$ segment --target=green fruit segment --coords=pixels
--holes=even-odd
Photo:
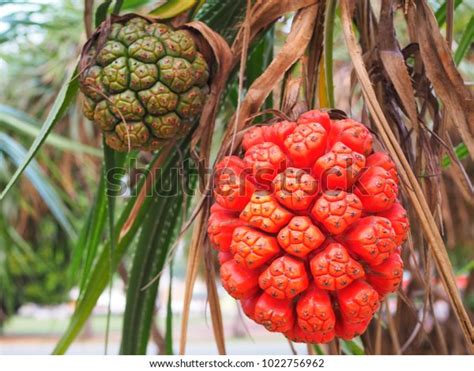
[[[153,22],[137,16],[132,18],[122,17],[108,27],[107,35],[99,34],[84,52],[81,63],[83,67],[80,76],[81,90],[84,94],[83,107],[84,115],[97,124],[104,133],[106,143],[112,148],[119,151],[127,151],[132,149],[153,150],[160,148],[166,140],[177,138],[186,134],[203,108],[208,90],[209,68],[203,56],[197,49],[194,40],[187,30],[175,30],[167,25]]]

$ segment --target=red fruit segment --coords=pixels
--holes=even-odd
[[[249,203],[245,207],[240,216],[241,219],[258,228],[268,233],[276,233],[284,226],[288,223],[292,216],[291,213],[279,205],[277,201],[273,198],[269,192],[259,191],[253,194]]]
[[[363,206],[360,200],[356,195],[342,191],[326,191],[315,203],[311,211],[312,217],[326,228],[328,232],[335,235],[340,234],[359,219],[362,213]]]
[[[321,289],[333,291],[334,290],[339,290],[347,286],[352,282],[357,279],[364,277],[364,270],[362,266],[350,256],[348,252],[344,246],[338,243],[330,243],[324,250],[313,257],[310,262],[310,266],[315,285]]]
[[[408,234],[409,226],[409,220],[406,211],[400,203],[396,202],[390,209],[379,213],[376,215],[389,219],[392,224],[396,236],[395,240],[397,245],[401,245],[406,239]]]
[[[370,284],[378,293],[382,297],[389,293],[394,292],[397,290],[403,277],[403,262],[399,254],[393,253],[386,261],[379,265],[370,268],[370,269],[367,273],[367,279]]]
[[[273,182],[273,188],[276,199],[284,206],[292,210],[306,210],[319,192],[319,186],[317,181],[313,177],[303,170],[301,169],[290,167],[276,177]]]
[[[365,332],[371,320],[363,321],[357,324],[351,324],[342,318],[338,318],[335,328],[335,334],[338,338],[342,338],[344,340],[350,340],[357,336],[358,336]]]
[[[242,266],[250,269],[254,269],[260,267],[279,253],[280,249],[275,238],[248,227],[239,227],[234,230],[232,244],[231,242],[230,250],[233,255],[236,262]]]
[[[347,324],[358,325],[364,324],[371,319],[379,307],[379,297],[377,292],[366,282],[361,280],[357,280],[345,288],[338,291],[337,296],[340,312],[343,319]]]
[[[275,332],[281,332],[283,333],[291,330],[295,322],[295,318],[293,304],[292,300],[282,300],[276,299],[265,293],[263,293],[257,301],[255,308],[255,321],[258,323],[263,325],[268,331]]]
[[[366,212],[380,212],[388,209],[395,203],[398,192],[398,187],[388,171],[380,167],[372,167],[365,170],[358,180],[355,186],[354,192],[360,199]]]
[[[298,257],[303,258],[322,244],[325,238],[322,232],[311,222],[310,218],[302,216],[294,216],[287,226],[280,230],[277,239],[281,247],[288,253]]]
[[[326,130],[320,124],[314,123],[311,123],[297,126],[295,130],[285,139],[284,144],[287,153],[295,166],[304,169],[311,169],[316,159],[323,155],[326,147],[327,137]]]
[[[370,154],[372,150],[373,138],[367,127],[357,121],[350,119],[346,119],[342,120],[338,120],[332,121],[331,129],[328,136],[328,149],[338,142],[342,142],[353,150],[366,156]]]
[[[305,272],[304,262],[296,259],[287,255],[286,255],[274,260],[270,265],[259,277],[259,285],[267,294],[277,299],[290,299],[307,289],[309,283],[306,271]]]
[[[266,132],[266,136],[267,140],[276,144],[282,149],[284,149],[284,142],[287,137],[294,131],[297,126],[296,122],[286,121],[282,121],[274,124],[270,126],[268,131]]]
[[[242,146],[245,151],[246,151],[251,147],[258,144],[265,142],[264,129],[266,127],[258,126],[254,126],[249,129],[244,135],[242,141]]]
[[[225,252],[229,251],[230,245],[232,241],[232,235],[235,228],[247,224],[238,218],[238,213],[232,211],[221,207],[216,203],[211,209],[211,214],[208,221],[208,233],[211,244],[217,251]]]
[[[381,167],[390,173],[392,179],[398,184],[399,180],[397,171],[395,163],[392,160],[389,155],[384,152],[375,152],[366,158],[366,167],[368,168],[377,166]]]
[[[310,110],[300,115],[298,119],[297,120],[297,124],[302,124],[317,123],[323,126],[326,131],[329,132],[331,125],[331,121],[329,117],[328,113],[318,110]]]
[[[251,196],[254,191],[255,187],[249,180],[249,172],[245,170],[245,164],[241,159],[235,156],[227,156],[215,166],[214,185],[214,198],[223,208],[239,211],[241,211],[249,201]]]
[[[218,261],[220,265],[221,265],[228,261],[233,259],[233,257],[232,253],[228,252],[224,252],[220,251],[217,255]]]
[[[313,175],[320,183],[323,189],[340,190],[346,190],[350,188],[361,172],[365,165],[365,157],[359,153],[352,150],[342,142],[336,142],[329,152],[319,158],[314,165],[313,170]]]
[[[308,333],[304,332],[298,324],[294,324],[296,325],[289,331],[284,334],[287,338],[294,342],[300,343],[315,344],[324,344],[329,342],[334,339],[335,332],[331,331],[323,333],[317,332],[319,333]]]
[[[245,151],[256,144],[260,144],[264,142],[272,142],[276,144],[281,148],[284,149],[283,143],[287,136],[292,133],[296,126],[295,122],[286,121],[282,121],[268,126],[259,126],[253,127],[246,132],[243,137],[242,146]]]
[[[298,325],[304,333],[312,335],[316,339],[318,343],[328,342],[334,338],[334,330],[336,321],[329,295],[326,291],[319,289],[315,285],[311,285],[307,291],[300,297],[296,306],[297,320]]]
[[[259,291],[258,284],[259,270],[252,270],[242,267],[233,260],[229,260],[220,267],[220,275],[223,287],[230,295],[236,299],[246,298],[252,296]]]
[[[253,320],[255,320],[255,310],[256,304],[261,294],[255,294],[255,295],[245,298],[241,299],[240,302],[243,311],[246,316]]]
[[[277,174],[286,168],[287,164],[287,157],[277,145],[269,142],[266,142],[250,147],[247,151],[244,158],[244,162],[249,169],[251,169],[253,176],[257,183],[265,185],[273,181]]]
[[[375,266],[380,264],[388,258],[395,250],[397,246],[395,242],[395,233],[389,220],[385,218],[376,216],[369,216],[362,219],[348,231],[344,239],[350,251],[354,253],[371,266]]]

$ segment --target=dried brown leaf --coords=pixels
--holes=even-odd
[[[199,265],[202,259],[206,229],[202,227],[207,219],[206,218],[206,212],[200,212],[196,218],[196,226],[193,231],[190,247],[187,259],[187,263],[185,283],[185,289],[183,301],[183,310],[181,324],[181,330],[179,344],[179,354],[184,355],[186,350],[187,336],[190,308],[194,286],[198,271]]]
[[[285,44],[268,67],[253,83],[250,87],[244,100],[241,105],[238,115],[234,115],[227,131],[224,136],[223,143],[230,142],[232,137],[233,133],[242,130],[250,116],[256,113],[277,83],[281,80],[281,76],[302,56],[311,38],[315,23],[318,6],[313,5],[299,11],[293,22],[293,27],[287,39]],[[222,146],[217,159],[224,155]]]
[[[408,9],[408,23],[412,37],[416,37],[425,69],[428,77],[433,85],[434,89],[444,106],[447,114],[459,132],[470,153],[471,158],[474,159],[474,98],[472,93],[466,86],[454,63],[451,52],[446,41],[442,36],[433,13],[431,9],[425,0],[421,0],[415,5],[411,3]]]
[[[217,282],[214,262],[211,253],[209,243],[207,243],[206,247],[208,251],[205,255],[205,266],[207,290],[212,324],[218,350],[220,355],[225,355],[226,353],[222,314],[216,283]]]
[[[398,167],[400,176],[407,195],[422,227],[425,236],[429,244],[430,250],[435,260],[441,280],[445,288],[464,335],[468,347],[472,352],[474,336],[471,322],[463,305],[453,272],[452,266],[437,226],[421,188],[388,122],[378,101],[366,67],[363,61],[361,49],[356,39],[352,26],[352,13],[355,2],[350,0],[341,0],[341,11],[343,30],[347,46],[368,108],[375,124],[379,131],[381,139],[392,156]],[[418,31],[424,34],[425,31]]]
[[[204,165],[207,166],[210,147],[217,111],[219,107],[219,103],[231,69],[233,59],[231,51],[226,41],[218,34],[203,23],[198,21],[187,23],[184,27],[197,31],[212,51],[213,69],[211,76],[211,82],[209,94],[200,117],[199,125],[194,134],[191,144],[193,148],[200,142],[200,160],[204,161]]]
[[[378,28],[379,32],[377,38],[380,58],[388,77],[391,81],[396,91],[411,122],[413,128],[418,132],[419,130],[417,108],[413,88],[404,58],[401,52],[395,36],[395,30],[393,22],[393,0],[383,0],[381,8],[380,23],[384,26]]]
[[[147,174],[147,178],[139,193],[132,209],[120,232],[119,237],[119,242],[129,231],[137,216],[140,211],[142,206],[145,199],[150,193],[154,186],[154,182],[157,170],[159,170],[169,157],[171,152],[174,147],[174,143],[170,143],[162,149],[160,154],[155,163],[151,166],[150,170]]]
[[[93,32],[93,14],[94,0],[85,0],[84,3],[84,16],[83,16],[85,32],[86,32],[86,36],[89,40]]]
[[[256,0],[250,12],[250,35],[249,39],[252,41],[259,32],[267,28],[276,20],[285,14],[291,12],[313,5],[319,2],[318,0]],[[235,56],[240,56],[244,43],[244,30],[241,27],[232,46],[232,51]]]

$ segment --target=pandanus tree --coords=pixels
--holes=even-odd
[[[155,308],[162,270],[172,267],[178,243],[186,241],[186,277],[179,336],[179,354],[185,353],[193,287],[200,276],[206,284],[213,334],[219,354],[226,354],[225,314],[220,310],[219,285],[240,303],[243,313],[270,331],[281,332],[291,342],[308,343],[308,352],[385,354],[464,353],[472,351],[473,332],[469,302],[474,285],[472,265],[461,288],[452,261],[472,239],[472,229],[464,219],[472,217],[473,195],[470,162],[474,157],[474,99],[458,66],[464,59],[468,64],[474,25],[471,17],[462,33],[454,33],[456,8],[468,5],[449,0],[441,5],[425,1],[370,0],[210,1],[170,1],[158,6],[125,1],[85,2],[83,19],[86,37],[79,61],[70,71],[30,148],[2,191],[2,199],[12,195],[21,176],[53,135],[53,128],[76,107],[82,107],[81,121],[94,136],[82,151],[93,151],[102,137],[103,162],[93,161],[100,169],[83,223],[78,223],[78,235],[71,234],[70,277],[80,290],[74,313],[53,353],[65,353],[91,314],[101,294],[107,290],[118,270],[128,285],[120,350],[121,354],[143,354],[156,327]],[[172,278],[170,283],[162,353],[173,353]],[[449,315],[440,322],[434,307],[439,300],[449,303]]]

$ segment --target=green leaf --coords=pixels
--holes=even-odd
[[[56,123],[60,120],[73,100],[77,92],[79,84],[76,76],[78,72],[77,67],[76,67],[69,76],[59,92],[55,101],[38,135],[31,146],[25,158],[12,177],[0,195],[0,200],[3,200],[5,196],[17,181],[34,157],[44,142]]]
[[[156,186],[159,195],[155,201],[156,206],[149,212],[143,226],[135,254],[128,284],[126,306],[123,323],[121,354],[146,354],[155,307],[156,297],[159,285],[159,275],[163,270],[168,258],[170,250],[181,227],[183,211],[183,192],[179,183],[182,179],[177,172],[173,172]],[[168,343],[167,350],[172,352],[172,349]],[[188,198],[187,209],[191,198]],[[189,160],[189,152],[185,158]],[[168,330],[168,336],[172,335]],[[158,276],[151,284],[149,283]]]
[[[219,32],[224,39],[229,42],[233,40],[237,33],[238,29],[237,24],[241,22],[244,18],[246,10],[246,0],[207,0],[199,10],[195,18],[205,23],[216,32]]]
[[[117,165],[122,164],[127,154],[115,152],[107,144],[103,135],[104,164],[103,171],[103,177],[105,180],[105,186],[107,202],[107,210],[109,233],[109,247],[108,251],[109,255],[109,297],[106,326],[105,354],[107,354],[109,337],[111,309],[112,278],[115,270],[113,266],[117,237],[114,232],[115,218],[115,210],[116,196],[120,194],[116,187],[125,173],[124,168],[120,169]],[[111,172],[115,169],[119,169],[119,177],[111,177]]]
[[[469,156],[469,153],[465,144],[463,143],[459,143],[454,149],[456,156],[459,160],[463,160]],[[446,168],[450,166],[452,162],[448,155],[445,155],[442,160],[442,168]]]
[[[99,255],[87,279],[87,282],[77,302],[75,310],[70,320],[68,327],[53,351],[53,354],[64,354],[80,332],[83,326],[89,317],[98,299],[107,286],[109,279],[110,264],[109,255],[110,242],[107,242],[100,251]],[[133,222],[125,234],[121,238],[116,247],[112,264],[114,272],[120,261],[130,245],[148,212],[151,206],[152,197],[146,197]],[[136,194],[133,194],[129,201],[122,212],[114,228],[116,237],[117,237],[130,214],[137,199],[137,196],[144,183],[144,176],[139,183]],[[163,167],[163,171],[158,173],[156,181],[160,181],[163,176],[170,172],[180,158],[179,151],[183,152],[189,143],[190,135],[179,145],[179,149],[171,156]],[[148,169],[152,167],[159,155],[158,153],[149,164]]]
[[[91,268],[96,252],[105,223],[105,217],[106,211],[104,199],[105,198],[104,185],[104,180],[102,176],[97,191],[84,224],[79,235],[79,237],[73,249],[73,253],[69,267],[68,278],[70,282],[79,282],[80,291],[82,291],[85,285],[86,279]],[[82,264],[82,269],[81,278],[77,281],[78,272],[81,267]]]
[[[70,272],[70,277],[76,277],[78,270],[82,263],[82,270],[80,282],[80,292],[82,293],[89,276],[90,271],[97,257],[97,252],[99,248],[105,227],[107,216],[107,203],[106,196],[107,192],[105,184],[105,177],[101,175],[97,191],[89,213],[78,240],[74,248],[74,254],[72,260]],[[112,180],[113,188],[117,187],[117,183],[124,171],[122,168],[123,164],[135,161],[137,153],[135,150],[127,154],[125,162],[122,155],[116,163],[116,169],[111,176]],[[105,172],[102,169],[102,174]]]
[[[323,350],[319,344],[312,344],[313,349],[316,354],[319,355],[326,355],[326,354]]]
[[[123,0],[115,0],[115,4],[112,12],[114,15],[118,15],[119,14],[121,9],[123,5]]]
[[[345,353],[351,355],[365,355],[365,353],[362,345],[360,342],[360,338],[355,338],[355,340],[350,340],[348,341],[344,340],[341,342],[341,346],[344,352]]]
[[[180,226],[178,220],[181,214],[182,196],[170,197],[158,197],[155,203],[157,204],[147,216],[144,223],[134,257],[127,293],[126,307],[123,322],[121,354],[146,354],[147,347],[155,306],[156,297],[159,284],[159,278],[147,288],[143,289],[158,273],[162,271],[171,245],[176,228]]]
[[[50,210],[52,214],[71,239],[76,238],[76,233],[69,220],[68,216],[69,212],[62,200],[58,195],[53,187],[48,181],[46,177],[43,173],[38,163],[33,159],[25,170],[25,174],[29,180]],[[27,150],[16,141],[4,133],[0,133],[0,152],[7,154],[11,160],[15,165],[20,166],[27,155]]]
[[[460,63],[466,54],[470,49],[472,47],[472,43],[474,38],[474,14],[470,19],[464,31],[455,53],[454,56],[454,60],[457,66]]]
[[[99,5],[96,10],[95,17],[95,26],[97,27],[106,19],[108,12],[110,6],[112,2],[112,0],[106,0]]]
[[[168,294],[167,303],[166,324],[165,335],[166,355],[174,355],[173,346],[173,321],[172,300],[173,268],[173,259],[170,263],[169,274],[169,281]]]
[[[168,19],[173,18],[181,14],[197,5],[198,1],[196,0],[169,0],[163,4],[152,10],[149,14],[156,17],[160,19]]]
[[[151,2],[153,0],[125,0],[123,1],[122,10],[130,10],[139,8]]]
[[[23,134],[32,137],[37,137],[40,132],[39,124],[36,120],[22,112],[11,107],[0,104],[0,125],[12,130],[19,134]],[[82,144],[75,141],[54,133],[50,133],[46,138],[45,143],[61,150],[81,154],[88,154],[101,158],[102,154],[99,149]]]
[[[441,26],[446,22],[447,14],[447,3],[446,1],[439,7],[440,8],[436,11],[435,16],[439,25],[440,26]],[[463,1],[464,0],[455,0],[454,7],[455,10]]]

